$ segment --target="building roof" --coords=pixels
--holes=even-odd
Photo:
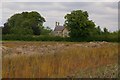
[[[56,26],[54,30],[55,31],[61,31],[66,27],[62,26]]]

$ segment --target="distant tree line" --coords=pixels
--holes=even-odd
[[[83,40],[88,41],[92,40],[92,41],[96,40],[101,41],[105,40],[106,41],[118,41],[120,30],[112,32],[109,32],[107,28],[103,28],[105,29],[101,30],[100,26],[96,26],[94,22],[91,20],[89,20],[89,15],[87,11],[79,10],[75,10],[70,13],[65,15],[65,23],[64,25],[69,31],[70,38],[65,39],[63,38],[56,39],[54,38],[58,38],[58,37],[53,38],[53,35],[52,37],[46,36],[43,38],[43,36],[38,38],[33,39],[31,38],[34,38],[29,36],[30,39],[28,40],[41,40],[40,38],[47,40],[48,41],[54,39],[60,41],[59,40],[69,41],[81,41],[79,40],[85,41]],[[51,33],[52,31],[53,30],[48,27],[44,27],[43,24],[46,21],[44,17],[41,16],[38,12],[34,11],[30,12],[24,12],[16,14],[15,14],[9,18],[2,29],[3,39],[5,39],[9,40],[9,38],[12,39],[10,35],[12,35],[14,37],[14,35],[24,35],[22,36],[30,35],[47,35]],[[7,36],[7,37],[5,36],[6,34]],[[18,38],[14,38],[15,39],[17,39]],[[18,39],[18,40],[22,40],[20,39]]]

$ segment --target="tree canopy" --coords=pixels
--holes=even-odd
[[[77,10],[73,11],[69,14],[65,15],[64,19],[65,17],[65,24],[69,31],[70,31],[69,35],[71,36],[69,37],[76,38],[83,37],[87,37],[93,35],[96,31],[95,25],[93,21],[91,20],[89,20],[88,16],[89,18],[89,16],[87,12],[88,11]]]
[[[9,18],[5,24],[4,23],[3,34],[21,34],[25,35],[25,34],[40,35],[41,33],[41,27],[43,27],[43,22],[44,24],[45,20],[38,12],[34,11],[30,12],[24,12],[15,14]]]
[[[104,32],[104,34],[108,34],[109,32],[107,28],[103,28]]]

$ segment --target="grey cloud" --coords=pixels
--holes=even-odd
[[[28,1],[33,2],[118,2],[120,0],[2,0],[5,2],[30,2]]]
[[[117,10],[117,5],[118,7],[117,3],[103,2],[102,3],[98,2],[6,2],[4,3],[3,4],[3,18],[4,16],[3,22],[5,22],[7,18],[14,14],[15,13],[26,11],[38,11],[41,15],[45,17],[47,22],[46,21],[45,26],[51,26],[49,27],[54,28],[54,23],[55,21],[59,21],[62,25],[64,22],[64,18],[65,14],[66,14],[72,11],[78,9],[76,10],[80,9],[86,11],[88,11],[90,18],[91,19],[97,24],[101,26],[110,26],[107,28],[113,29],[110,27],[115,26],[117,26],[117,23],[115,23],[118,16],[116,15],[118,15]],[[105,21],[107,21],[106,25],[105,22]]]
[[[105,5],[103,6],[108,7],[114,9],[118,9],[118,2],[105,2]]]

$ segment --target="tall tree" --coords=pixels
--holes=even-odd
[[[6,28],[9,29],[9,34],[29,34],[40,35],[40,30],[41,32],[40,28],[41,29],[40,27],[44,25],[42,24],[46,21],[45,20],[38,12],[34,11],[30,12],[24,12],[17,14],[15,14],[9,18],[7,22],[4,24],[6,24],[3,29],[3,32],[5,32]]]
[[[88,16],[89,18],[87,11],[78,10],[74,10],[76,11],[73,11],[69,14],[65,15],[65,24],[69,31],[70,31],[70,35],[69,33],[70,37],[74,38],[85,37],[87,37],[93,35],[93,34],[95,31],[95,25],[93,21],[91,20],[89,20]]]

